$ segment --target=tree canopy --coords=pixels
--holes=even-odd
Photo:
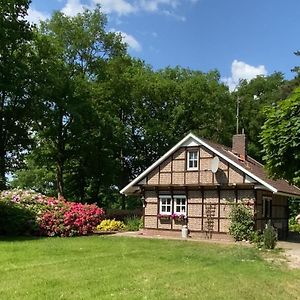
[[[28,22],[24,19],[27,13],[30,1],[24,0],[17,0],[11,1],[1,0],[0,3],[0,95],[0,191],[6,187],[6,173],[16,170],[22,163],[22,155],[29,145],[28,132],[28,118],[29,92],[31,83],[30,76],[30,59],[31,55],[29,47],[29,43],[32,39],[32,31]]]
[[[192,132],[202,137],[230,146],[236,123],[235,111],[238,98],[240,106],[240,127],[245,129],[249,142],[249,154],[260,161],[262,156],[259,138],[261,127],[265,121],[263,140],[264,154],[272,174],[277,177],[286,177],[274,168],[275,153],[269,154],[267,145],[273,145],[276,134],[271,131],[273,126],[280,126],[280,111],[287,113],[281,100],[289,96],[298,81],[286,81],[281,73],[275,73],[268,76],[259,76],[250,81],[242,81],[233,94],[222,82],[218,70],[203,72],[177,66],[156,70],[141,60],[130,57],[120,34],[108,31],[106,27],[107,19],[98,5],[94,11],[87,10],[71,18],[58,11],[48,20],[33,28],[24,20],[30,1],[0,1],[0,20],[1,24],[0,43],[0,190],[6,187],[6,174],[12,171],[14,178],[10,185],[33,189],[50,195],[56,193],[71,200],[96,202],[106,207],[135,205],[134,200],[127,200],[127,205],[118,191],[138,174],[154,162],[187,133]],[[297,149],[291,146],[295,143],[295,135],[287,152],[292,157]],[[288,178],[292,182],[297,182],[299,174],[290,168],[293,177]],[[298,122],[296,117],[288,123],[296,130]],[[264,109],[265,105],[273,107],[265,114]],[[296,100],[289,107],[295,110]],[[285,151],[280,147],[277,156]],[[289,133],[281,131],[282,136]],[[286,120],[282,115],[282,123]]]
[[[297,88],[290,97],[269,108],[266,113],[267,115],[267,119],[262,128],[261,139],[263,150],[265,165],[271,177],[285,179],[294,184],[300,185],[300,88]]]

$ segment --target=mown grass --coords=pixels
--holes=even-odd
[[[262,258],[258,250],[250,247],[234,246],[182,241],[145,239],[120,237],[98,236],[69,238],[19,239],[1,239],[0,244],[0,299],[7,299],[299,299],[300,291],[300,270],[289,270],[285,267],[269,263]]]

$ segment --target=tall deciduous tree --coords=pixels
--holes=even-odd
[[[28,61],[30,54],[28,48],[28,44],[32,37],[31,29],[28,23],[24,18],[26,16],[30,1],[26,0],[14,0],[10,1],[2,0],[0,2],[0,190],[6,188],[6,173],[14,169],[20,165],[20,156],[26,148],[29,142],[27,132],[26,111],[29,99],[28,93],[30,82],[29,73],[30,75]]]
[[[88,144],[88,140],[91,132],[87,132],[86,128],[94,126],[100,133],[102,129],[98,118],[93,109],[93,82],[103,73],[102,69],[108,60],[124,53],[125,47],[121,42],[121,35],[105,32],[106,19],[98,7],[93,11],[86,11],[74,17],[69,17],[59,12],[55,13],[49,21],[42,23],[38,33],[35,46],[38,56],[36,78],[38,85],[35,101],[38,114],[34,128],[36,132],[37,144],[35,152],[39,161],[43,156],[51,166],[55,165],[57,190],[59,195],[64,196],[64,182],[65,168],[72,158],[80,156],[80,145]],[[82,168],[83,161],[77,160],[76,164]],[[84,140],[81,132],[85,133]],[[80,144],[74,145],[75,140]]]
[[[282,178],[288,180],[289,182],[300,186],[300,88],[297,88],[291,96],[285,100],[282,101],[267,110],[267,119],[263,126],[263,130],[261,136],[261,141],[263,146],[263,150],[265,165],[271,176],[275,178]]]
[[[242,81],[237,91],[234,95],[239,102],[240,112],[240,129],[244,128],[248,141],[248,154],[261,162],[262,159],[262,152],[261,154],[262,147],[259,141],[259,137],[262,126],[266,120],[266,116],[264,112],[264,107],[270,105],[275,104],[281,99],[282,95],[281,91],[285,83],[282,73],[275,73],[268,76],[259,76],[253,79],[249,82],[245,80]]]

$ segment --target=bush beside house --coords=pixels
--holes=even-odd
[[[265,228],[262,233],[254,229],[254,219],[250,209],[247,205],[241,204],[234,204],[232,208],[230,215],[231,221],[229,229],[230,233],[236,241],[249,241],[255,244],[260,248],[270,249],[274,249],[276,245],[278,237],[276,229],[272,225],[271,221],[269,220]]]
[[[91,205],[65,201],[45,196],[32,191],[17,190],[1,191],[0,198],[0,235],[31,235],[54,236],[72,236],[87,235],[91,233],[103,218],[104,210],[93,204]]]

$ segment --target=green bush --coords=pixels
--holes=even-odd
[[[270,220],[269,220],[264,231],[263,232],[263,239],[264,247],[267,249],[274,249],[276,245],[277,241],[277,232],[273,226],[272,225]]]
[[[296,223],[296,224],[289,225],[289,231],[293,232],[300,233],[300,224]]]
[[[249,240],[251,235],[253,231],[254,221],[252,213],[250,209],[251,208],[249,208],[242,204],[234,204],[230,213],[231,223],[230,222],[229,232],[233,237],[236,241],[247,240]]]
[[[56,199],[31,191],[14,189],[0,192],[0,235],[30,235],[28,234],[51,236],[63,236],[86,235],[92,232],[102,218],[104,211],[95,205],[90,205]]]
[[[251,243],[256,244],[257,247],[259,248],[263,248],[264,244],[263,240],[263,236],[261,232],[253,230],[250,235],[249,240]]]
[[[143,219],[139,217],[135,216],[134,217],[130,217],[125,219],[126,230],[131,231],[138,231],[141,227],[142,229],[143,223]]]
[[[35,215],[32,211],[25,209],[19,205],[8,202],[0,202],[0,235],[30,235],[38,231],[38,226]]]

